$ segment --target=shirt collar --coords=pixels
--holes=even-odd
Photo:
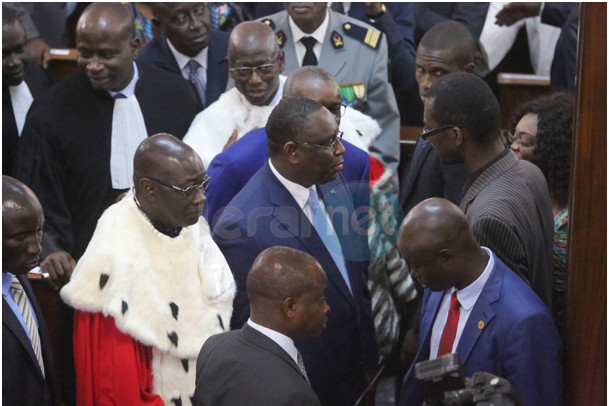
[[[468,311],[472,309],[481,293],[491,273],[494,266],[494,260],[492,252],[486,247],[481,248],[489,255],[489,259],[485,268],[481,275],[472,283],[463,289],[457,291],[457,297],[461,307]]]
[[[291,31],[293,38],[294,43],[299,42],[301,38],[308,36],[315,38],[319,44],[323,45],[326,34],[329,24],[329,13],[326,8],[326,14],[324,19],[322,23],[314,32],[309,34],[302,31],[296,24],[291,17],[288,18]]]
[[[301,185],[291,181],[282,176],[276,169],[269,158],[269,165],[271,170],[280,182],[288,191],[296,201],[296,202],[303,211],[308,202],[309,194],[309,190],[314,189],[315,185],[309,187],[305,187]]]
[[[208,51],[209,47],[208,46],[201,50],[197,55],[193,57],[189,57],[179,52],[167,37],[167,42],[170,49],[175,58],[178,65],[181,71],[185,69],[188,62],[192,59],[196,60],[200,65],[202,67],[207,71],[207,59]]]
[[[291,356],[297,365],[298,364],[297,357],[298,351],[295,345],[293,340],[289,337],[281,333],[276,331],[260,325],[254,322],[250,319],[248,319],[247,324],[251,327],[263,334],[275,342]]]
[[[279,102],[283,95],[284,87],[284,83],[286,79],[284,75],[279,75],[279,83],[277,91],[270,104],[268,105],[273,106],[274,106]]]
[[[4,296],[8,294],[9,294],[9,289],[12,283],[12,280],[14,275],[8,272],[2,272],[2,295]]]
[[[134,72],[133,77],[129,84],[124,88],[121,90],[116,92],[114,91],[108,91],[110,95],[114,98],[114,96],[118,94],[122,94],[126,97],[130,97],[134,95],[135,95],[135,90],[136,84],[139,79],[139,73],[137,65],[135,61],[133,61],[133,66]]]

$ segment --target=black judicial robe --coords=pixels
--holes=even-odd
[[[13,170],[19,137],[8,85],[3,82],[2,91],[2,175],[13,176]],[[43,91],[51,86],[51,79],[45,70],[38,65],[30,64],[25,66],[25,72],[24,79],[34,99],[36,99]]]
[[[100,216],[124,190],[112,189],[110,166],[112,120],[114,101],[108,92],[95,90],[83,72],[79,71],[61,81],[33,103],[29,111],[19,143],[15,168],[15,176],[29,186],[36,193],[42,204],[46,221],[43,245],[46,254],[59,250],[66,250],[77,260],[86,248]],[[182,78],[153,66],[138,62],[139,76],[135,91],[144,119],[149,136],[159,133],[168,133],[182,139],[195,116],[203,107],[193,87]]]

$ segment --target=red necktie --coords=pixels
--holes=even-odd
[[[456,335],[460,312],[460,304],[457,298],[456,292],[452,292],[448,316],[440,341],[437,357],[447,354],[452,352],[453,343]]]

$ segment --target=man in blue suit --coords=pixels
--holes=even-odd
[[[340,140],[337,121],[332,113],[316,101],[299,97],[283,98],[272,112],[267,124],[269,159],[225,209],[214,227],[212,235],[227,260],[235,278],[238,292],[234,302],[231,329],[240,328],[250,315],[246,289],[246,277],[255,257],[266,248],[278,245],[286,246],[308,252],[316,258],[329,277],[326,299],[331,309],[326,328],[318,339],[295,343],[302,355],[311,384],[323,405],[331,406],[353,405],[366,386],[365,369],[374,366],[377,360],[369,293],[366,286],[367,250],[367,230],[361,227],[360,216],[353,203],[355,199],[341,172],[345,150]],[[366,183],[365,194],[369,193]]]
[[[163,35],[152,40],[142,47],[137,60],[149,63],[181,75],[186,79],[191,81],[199,94],[202,102],[205,107],[215,102],[226,89],[228,78],[228,71],[224,62],[227,52],[229,34],[218,30],[211,30],[210,12],[207,3],[151,3],[154,14],[153,22],[161,31]]]
[[[369,177],[369,154],[344,140],[351,140],[357,137],[363,137],[370,124],[364,121],[375,121],[349,107],[341,106],[341,98],[338,84],[331,75],[321,68],[317,67],[298,68],[285,82],[284,97],[296,96],[308,98],[320,102],[334,114],[339,123],[339,128],[343,133],[342,143],[345,149],[343,175],[348,182],[367,182]],[[205,211],[205,216],[212,227],[220,214],[220,212],[245,185],[249,180],[264,164],[268,160],[267,143],[267,136],[265,128],[259,128],[251,131],[238,140],[229,148],[215,157],[209,165],[208,172],[212,179],[206,193],[208,200]]]
[[[403,382],[399,405],[415,406],[423,403],[423,395],[414,374],[414,364],[453,352],[459,355],[466,377],[482,371],[497,375],[513,383],[522,406],[561,405],[562,386],[561,344],[550,314],[546,306],[530,287],[487,248],[480,247],[469,228],[466,218],[459,208],[445,199],[431,198],[414,207],[404,220],[402,233],[398,242],[400,253],[409,263],[412,276],[419,280],[425,289],[421,313],[420,344],[417,355]]]

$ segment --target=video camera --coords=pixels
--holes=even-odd
[[[451,353],[433,360],[420,362],[415,365],[415,375],[418,380],[425,395],[425,405],[430,406],[517,406],[516,396],[509,381],[486,372],[477,372],[470,378],[465,378],[462,367],[457,353]]]

